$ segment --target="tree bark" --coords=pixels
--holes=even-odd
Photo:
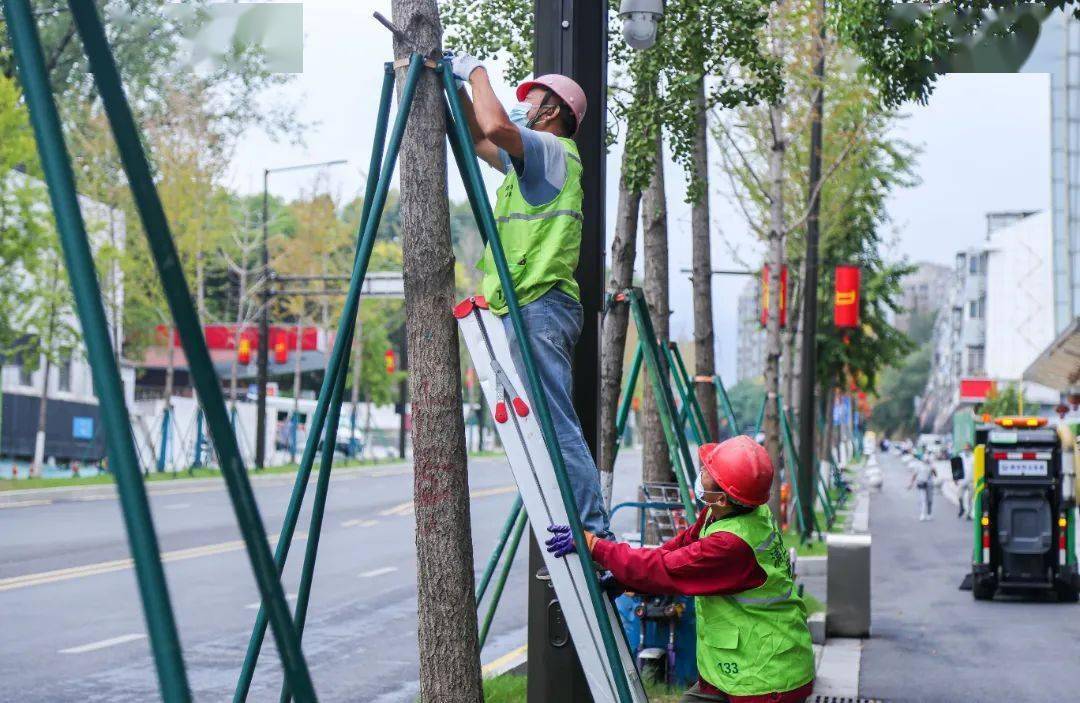
[[[708,137],[704,79],[703,75],[698,82],[696,125],[693,157],[695,174],[701,190],[692,204],[691,220],[692,240],[692,275],[695,349],[695,375],[699,377],[712,377],[715,373],[715,340],[713,320],[708,161]],[[710,437],[715,441],[719,438],[719,429],[716,390],[710,381],[695,381],[694,386]]]
[[[444,98],[435,72],[424,68],[417,87],[400,155],[400,212],[403,240],[403,269],[411,398],[418,603],[419,699],[426,702],[480,703],[483,699],[479,658],[468,481],[457,328],[451,313],[454,303],[454,258],[450,234],[444,113]],[[392,0],[392,19],[421,46],[441,48],[442,29],[435,0]],[[394,38],[395,58],[406,58],[411,48]],[[405,68],[398,69],[398,96],[404,86]]]
[[[615,304],[608,309],[602,331],[601,381],[600,388],[600,447],[598,467],[605,506],[610,509],[616,448],[616,422],[624,371],[624,359],[630,307],[625,304]],[[611,249],[608,293],[613,294],[632,285],[636,247],[638,222],[642,192],[628,189],[626,182],[629,154],[624,152],[620,179],[615,231]]]
[[[768,277],[769,303],[766,330],[766,346],[764,374],[766,397],[766,405],[764,421],[765,447],[774,466],[773,488],[770,494],[769,505],[777,519],[780,514],[780,471],[781,463],[778,403],[781,338],[779,311],[780,274],[784,259],[784,234],[785,228],[783,194],[784,178],[783,165],[786,146],[783,129],[784,113],[783,104],[779,101],[770,107],[770,119],[772,126],[773,142],[769,158],[770,226],[767,237],[767,249],[770,268]]]
[[[669,338],[669,277],[666,197],[663,164],[662,136],[658,133],[656,137],[656,158],[653,178],[643,195],[641,203],[644,246],[644,293],[656,334],[661,341]],[[642,482],[674,482],[675,480],[668,452],[668,448],[651,384],[647,379],[649,385],[644,397],[643,428],[643,459]]]

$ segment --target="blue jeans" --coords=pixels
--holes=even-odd
[[[540,381],[544,388],[553,423],[583,527],[603,538],[610,538],[609,517],[604,507],[597,467],[585,441],[572,401],[572,351],[582,329],[582,308],[578,302],[557,288],[553,289],[521,308],[522,319],[530,341]],[[528,382],[518,342],[508,313],[502,319],[516,369],[528,392]]]

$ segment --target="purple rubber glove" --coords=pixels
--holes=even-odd
[[[546,548],[549,553],[557,557],[564,557],[577,551],[576,545],[574,544],[572,532],[568,525],[550,525],[547,529],[553,536],[545,541]]]

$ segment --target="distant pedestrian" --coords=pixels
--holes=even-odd
[[[966,517],[967,520],[972,520],[973,480],[973,457],[971,443],[966,443],[960,457],[962,461],[964,474],[962,479],[957,482],[958,494],[958,517]]]
[[[932,519],[932,505],[934,489],[934,480],[937,475],[936,469],[929,463],[923,460],[921,455],[916,454],[916,459],[912,466],[913,470],[908,486],[909,490],[914,487],[919,490],[920,521],[927,521]]]

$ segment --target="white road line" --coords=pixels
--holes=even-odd
[[[59,650],[60,654],[80,654],[98,650],[146,638],[147,634],[139,634],[133,633],[119,636],[83,645]]]
[[[388,566],[360,573],[358,577],[365,578],[372,578],[398,571],[397,567]]]
[[[247,609],[258,609],[262,605],[261,600],[253,603],[245,605],[244,608]],[[293,593],[289,593],[285,596],[287,601],[295,601],[297,598],[297,594]]]
[[[191,507],[191,503],[176,503],[163,506],[162,505],[162,509],[175,510],[187,509]]]
[[[118,571],[133,567],[132,558],[121,559],[84,565],[51,571],[4,578],[0,578],[0,592]],[[227,542],[165,552],[161,553],[161,562],[172,562],[236,551],[244,549],[244,543],[241,539]],[[307,532],[296,531],[293,543],[306,539]],[[271,544],[276,543],[278,536],[274,534],[269,540]]]
[[[351,519],[342,522],[340,526],[344,528],[355,527],[370,527],[378,524],[378,520],[364,519]]]
[[[18,508],[47,505],[52,504],[53,500],[30,500],[26,501],[9,503],[4,503],[0,504],[0,509]]]

